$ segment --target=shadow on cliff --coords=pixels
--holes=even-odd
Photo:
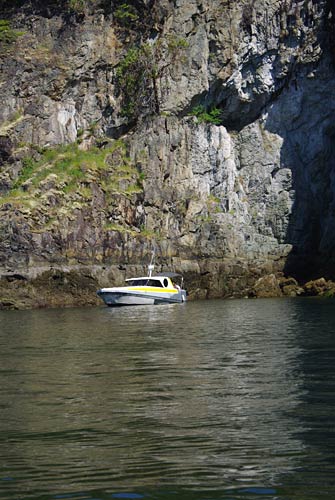
[[[284,271],[288,275],[293,276],[302,281],[323,276],[329,279],[335,279],[335,124],[334,120],[335,104],[335,73],[333,64],[324,60],[317,70],[302,75],[289,85],[274,103],[270,106],[265,126],[267,130],[283,138],[280,159],[280,169],[288,168],[293,175],[289,195],[293,203],[286,234],[286,243],[292,245],[292,249],[287,259]]]

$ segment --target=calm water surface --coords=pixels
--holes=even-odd
[[[269,300],[201,301],[180,305],[111,309],[107,308],[0,312],[0,500],[103,499],[217,500],[302,499],[335,498],[335,301],[314,299]]]

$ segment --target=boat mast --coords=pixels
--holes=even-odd
[[[152,271],[154,270],[154,263],[153,265],[155,254],[155,250],[153,250],[150,263],[148,266],[149,276],[150,279],[152,275]]]

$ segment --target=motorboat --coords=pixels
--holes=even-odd
[[[106,305],[112,307],[119,306],[142,305],[150,305],[167,304],[182,303],[186,301],[186,291],[183,287],[183,279],[181,275],[173,272],[168,272],[152,275],[154,265],[149,265],[149,275],[144,277],[130,278],[125,280],[126,286],[107,288],[102,288],[97,291],[97,295],[103,300]]]

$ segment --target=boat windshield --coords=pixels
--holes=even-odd
[[[147,279],[139,279],[127,280],[127,286],[144,286],[159,287],[163,287],[163,286],[160,280],[158,280],[146,278]]]

